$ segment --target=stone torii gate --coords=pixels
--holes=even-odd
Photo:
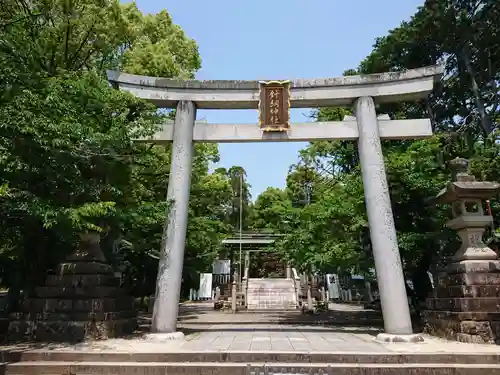
[[[430,119],[389,120],[388,116],[376,116],[375,104],[425,99],[432,90],[435,82],[443,73],[443,66],[431,66],[413,70],[368,75],[321,79],[285,81],[220,81],[176,80],[109,72],[108,79],[116,87],[154,103],[158,108],[177,108],[175,122],[167,124],[150,142],[173,142],[171,170],[166,198],[173,201],[168,221],[167,238],[161,249],[152,330],[158,333],[176,332],[187,223],[193,151],[193,142],[258,142],[340,140],[357,140],[363,181],[369,226],[383,313],[385,333],[378,336],[381,341],[416,341],[422,338],[413,333],[390,199],[380,139],[414,139],[432,136]],[[338,122],[324,122],[289,124],[289,108],[310,108],[352,105],[355,115]],[[196,121],[196,109],[259,109],[260,126],[255,124],[209,124]]]

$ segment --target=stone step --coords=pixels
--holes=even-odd
[[[272,303],[279,303],[294,302],[295,298],[291,296],[248,296],[247,301],[247,303],[251,303],[252,301],[258,303],[261,301]]]
[[[281,309],[285,310],[292,309],[292,310],[296,309],[298,305],[293,301],[269,301],[262,300],[258,301],[251,301],[247,302],[246,307],[247,305],[248,310],[259,309],[268,309],[272,310],[277,309]]]
[[[294,299],[292,295],[271,295],[257,296],[253,295],[247,297],[247,302],[253,301],[257,302],[262,301],[276,302],[281,303],[289,301],[293,301],[297,298],[295,298]]]
[[[290,304],[294,305],[296,304],[293,298],[281,298],[280,299],[276,298],[273,299],[269,298],[270,299],[262,298],[256,298],[254,299],[248,298],[247,303],[247,305],[258,304],[280,305],[286,304]]]
[[[249,292],[264,293],[288,293],[290,292],[295,293],[295,289],[294,288],[270,287],[253,287],[251,286],[247,288],[248,293]]]
[[[295,310],[298,308],[294,305],[267,305],[264,304],[260,305],[249,305],[247,306],[247,310],[252,311],[258,310],[263,311],[286,311]]]
[[[292,286],[268,286],[270,285],[265,286],[261,286],[249,285],[247,288],[247,290],[254,290],[259,291],[257,290],[272,291],[295,291],[295,288]]]
[[[270,308],[274,306],[277,307],[284,307],[282,308],[289,307],[294,308],[298,305],[295,302],[291,301],[281,301],[283,302],[275,301],[258,301],[252,302],[254,301],[250,302],[247,302],[246,306],[250,309],[251,307],[255,306],[259,306],[263,308]]]
[[[250,289],[246,292],[249,294],[256,295],[286,295],[295,294],[294,289],[290,290],[270,289]]]
[[[294,279],[271,279],[249,279],[247,289],[247,298],[246,303],[247,309],[252,311],[257,310],[277,310],[281,311],[296,310],[298,305],[295,290]]]
[[[250,304],[257,304],[261,303],[268,304],[295,304],[295,302],[293,298],[289,297],[290,298],[248,298],[247,301],[247,305]]]
[[[295,325],[303,323],[303,315],[304,315],[297,305],[289,308],[285,308],[281,307],[282,308],[269,309],[258,307],[250,309],[248,308],[243,310],[239,310],[237,314],[255,314],[257,313],[268,314],[271,312],[277,315],[283,313],[283,318],[287,317],[285,321],[280,321],[280,325],[287,324],[291,324]],[[293,318],[290,315],[292,312],[297,319],[289,321]]]
[[[282,294],[284,295],[295,294],[295,290],[293,289],[282,289],[276,288],[272,289],[256,288],[248,288],[247,293],[251,294],[260,295],[278,295]]]
[[[294,299],[295,293],[248,293],[247,296],[247,300],[253,299],[257,300],[261,299],[270,300],[285,300]]]
[[[291,305],[295,306],[296,305],[295,301],[285,300],[277,301],[279,300],[248,300],[246,304],[247,306],[254,305]]]
[[[261,288],[263,289],[248,289],[247,293],[249,294],[260,295],[286,295],[295,294],[295,293],[294,289],[265,289]]]
[[[295,293],[248,293],[247,296],[247,300],[255,299],[256,300],[289,300],[294,299]]]
[[[15,351],[3,359],[10,362],[19,362],[15,365],[45,362],[47,364],[54,362],[66,363],[79,362],[132,362],[136,363],[151,362],[173,363],[178,362],[214,362],[255,363],[262,362],[285,363],[329,363],[334,364],[357,363],[385,364],[432,363],[446,363],[465,364],[469,363],[484,364],[500,364],[500,354],[490,353],[450,353],[428,352],[404,353],[390,352],[382,353],[334,352],[266,351],[171,351],[167,349],[162,352],[135,352],[131,353],[114,351],[80,351],[70,350],[66,351],[58,350],[31,350]]]
[[[286,295],[295,294],[295,292],[293,289],[289,290],[281,289],[248,289],[247,293],[249,294],[256,295]]]
[[[256,303],[280,304],[287,303],[295,303],[295,300],[290,296],[291,297],[287,296],[279,298],[277,297],[271,298],[266,298],[264,297],[260,298],[256,297],[248,298],[247,300],[247,304]]]
[[[250,300],[251,298],[260,299],[272,300],[287,299],[292,298],[296,294],[292,293],[261,293],[263,294],[257,293],[248,293],[248,295],[247,299]]]
[[[283,302],[292,301],[296,299],[297,298],[293,298],[294,294],[285,294],[273,295],[267,294],[261,295],[257,295],[253,294],[255,295],[248,295],[247,297],[247,301],[252,301],[252,300],[257,302],[260,301],[273,301],[283,303]]]
[[[331,375],[337,374],[362,375],[382,375],[386,374],[411,375],[420,374],[447,375],[451,374],[470,375],[484,374],[489,375],[500,375],[500,364],[413,363],[335,363],[331,364],[321,363],[260,363],[254,362],[250,363],[224,362],[219,363],[211,362],[158,362],[154,363],[136,362],[52,362],[42,361],[40,362],[21,362],[7,365],[6,375],[25,375],[84,374],[158,375],[162,374],[177,375],[205,374],[220,375],[239,375],[282,374],[297,375],[305,373]]]
[[[250,297],[247,301],[247,305],[256,304],[263,304],[276,305],[281,304],[279,305],[287,304],[291,304],[295,305],[296,304],[293,298],[273,298],[275,299],[268,298],[270,299],[262,298],[257,298],[251,299]]]
[[[249,285],[290,285],[288,284],[294,285],[294,283],[293,279],[249,279],[248,282]]]

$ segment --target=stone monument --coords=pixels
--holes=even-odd
[[[45,285],[35,288],[35,294],[24,299],[20,312],[11,314],[8,335],[9,340],[29,340],[59,342],[76,342],[88,339],[103,339],[132,333],[136,327],[137,321],[132,299],[120,287],[120,279],[114,275],[113,267],[107,263],[100,247],[100,237],[98,233],[93,232],[82,234],[79,245],[74,253],[65,261],[57,266],[55,272],[48,273]]]
[[[483,202],[495,195],[499,191],[500,183],[477,181],[468,172],[468,160],[457,158],[450,163],[454,171],[454,181],[449,183],[437,196],[437,204],[451,204],[453,218],[446,225],[457,232],[461,239],[462,245],[451,259],[450,263],[437,279],[437,284],[433,292],[433,296],[427,299],[424,313],[425,329],[427,333],[449,339],[465,342],[500,344],[500,262],[496,253],[484,243],[482,238],[486,227],[492,224],[493,217],[484,213]]]

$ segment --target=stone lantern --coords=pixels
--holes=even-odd
[[[457,158],[450,163],[453,170],[453,180],[437,195],[437,204],[451,204],[453,218],[445,224],[448,228],[456,230],[462,242],[461,246],[450,260],[450,263],[439,277],[433,297],[427,299],[424,315],[426,333],[463,342],[500,343],[500,262],[496,253],[483,242],[483,234],[486,228],[492,224],[493,218],[484,211],[483,202],[496,195],[500,188],[500,184],[492,182],[476,181],[474,177],[468,173],[468,160]]]

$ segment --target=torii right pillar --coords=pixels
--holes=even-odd
[[[359,132],[358,145],[366,206],[372,246],[380,295],[384,324],[384,333],[377,335],[377,340],[385,342],[418,342],[423,341],[422,336],[413,334],[412,324],[406,291],[405,282],[400,256],[390,198],[379,131],[379,121],[377,117],[374,101],[372,97],[360,97],[354,104],[354,109]]]

